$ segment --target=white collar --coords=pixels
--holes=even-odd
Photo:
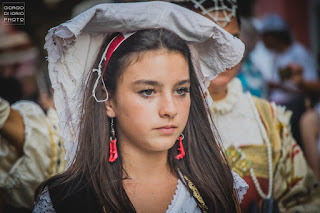
[[[211,111],[215,112],[213,113],[218,113],[223,114],[228,113],[232,111],[234,106],[238,100],[240,95],[243,93],[241,82],[238,78],[235,78],[228,84],[227,89],[227,94],[225,98],[221,100],[217,101],[213,101],[213,103],[211,107]]]

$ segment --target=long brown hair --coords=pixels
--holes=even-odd
[[[186,155],[182,160],[176,160],[177,150],[177,143],[168,152],[168,160],[171,171],[179,177],[179,173],[187,177],[195,185],[208,208],[210,212],[236,212],[238,208],[237,198],[233,191],[233,178],[230,169],[225,160],[209,121],[209,113],[202,96],[202,92],[192,64],[190,50],[186,43],[177,35],[167,30],[161,29],[151,29],[138,31],[122,43],[110,58],[106,70],[106,77],[105,84],[110,95],[115,93],[118,80],[122,74],[123,68],[139,60],[144,52],[156,50],[164,50],[177,52],[182,54],[188,63],[191,83],[190,91],[191,103],[189,117],[183,133],[185,137],[183,141]],[[65,172],[50,179],[42,184],[38,189],[37,194],[47,185],[49,190],[63,183],[69,183],[74,186],[74,181],[83,180],[91,187],[101,204],[107,212],[136,212],[123,187],[122,181],[127,175],[122,163],[121,149],[118,150],[119,158],[112,164],[108,162],[109,148],[108,138],[110,137],[109,120],[106,115],[104,103],[97,103],[93,97],[91,92],[97,76],[91,73],[85,91],[83,101],[78,148],[74,161]],[[105,42],[94,66],[98,64],[102,53],[113,36],[110,36]],[[101,89],[97,89],[96,94],[101,97],[106,93]],[[66,194],[75,189],[66,189]]]

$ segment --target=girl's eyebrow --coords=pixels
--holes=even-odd
[[[136,85],[148,85],[162,87],[163,85],[163,84],[157,81],[149,80],[136,80],[138,81],[134,81],[133,84]],[[185,79],[187,80],[182,80],[176,83],[175,86],[179,86],[187,83],[190,83],[190,79]]]
[[[133,84],[138,85],[142,85],[140,84],[145,85],[158,86],[162,86],[162,84],[156,81],[150,80],[136,80],[138,81],[134,81]]]
[[[186,80],[179,81],[178,84],[177,82],[175,86],[179,86],[184,84],[188,84],[186,83],[190,84],[190,79],[186,79]]]

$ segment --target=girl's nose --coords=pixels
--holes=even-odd
[[[164,117],[173,118],[177,115],[177,107],[174,98],[172,94],[168,95],[166,95],[161,99],[160,108],[159,112],[161,117],[166,118]]]

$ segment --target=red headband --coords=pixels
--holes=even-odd
[[[132,35],[133,33],[126,34],[124,35],[121,33],[120,33],[115,37],[114,37],[110,43],[108,45],[106,49],[108,49],[107,50],[105,54],[105,64],[103,72],[103,78],[105,81],[106,77],[106,69],[111,56],[112,56],[113,53],[123,41]],[[102,57],[104,57],[103,55]]]
[[[106,68],[111,57],[113,53],[124,40],[128,38],[132,35],[134,34],[134,32],[132,33],[128,33],[122,34],[124,33],[119,33],[117,36],[113,38],[104,51],[99,63],[98,68],[93,69],[92,71],[98,73],[98,76],[94,85],[92,92],[93,97],[94,97],[97,102],[103,102],[107,100],[108,100],[108,93],[104,81],[105,83],[106,75]],[[106,93],[106,98],[102,100],[97,98],[96,95],[96,88],[98,87],[98,83],[101,78],[102,84],[103,85]],[[102,67],[103,61],[105,61],[105,65],[102,73]]]

